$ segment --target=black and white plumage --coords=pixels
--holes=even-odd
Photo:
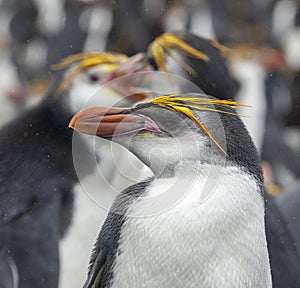
[[[258,157],[250,136],[239,118],[222,112],[233,112],[229,108],[222,106],[203,105],[207,107],[219,109],[220,114],[209,111],[196,111],[189,106],[193,114],[209,131],[212,136],[227,140],[223,144],[226,154],[205,135],[191,117],[187,117],[178,110],[167,109],[151,101],[131,109],[109,109],[105,107],[96,107],[85,110],[77,114],[70,123],[71,127],[83,133],[94,134],[114,141],[126,147],[152,169],[155,177],[125,189],[116,200],[99,235],[92,257],[88,278],[85,287],[203,287],[271,287],[271,279],[264,223],[263,180]],[[174,95],[184,103],[190,98],[207,98],[205,94]],[[201,196],[208,193],[208,197],[202,203]],[[163,202],[167,199],[176,199],[171,203]]]
[[[73,164],[72,149],[72,132],[66,127],[72,114],[80,110],[88,99],[95,94],[93,99],[98,97],[96,93],[101,86],[100,82],[107,63],[102,63],[82,70],[72,78],[68,71],[58,74],[43,101],[21,115],[0,130],[0,164],[0,194],[1,198],[0,209],[0,229],[1,233],[0,250],[0,260],[14,262],[19,287],[57,287],[59,268],[58,241],[67,229],[71,221],[73,204],[73,187],[78,181]],[[108,101],[111,105],[122,99],[112,92],[111,94],[106,90],[108,94],[98,99],[99,103]],[[87,143],[81,142],[82,164],[85,160],[90,151]],[[1,281],[6,281],[4,276],[0,274],[0,286],[4,285]],[[85,173],[91,173],[93,168],[86,166]],[[61,87],[62,77],[69,80]],[[128,105],[133,103],[129,100],[124,100]],[[56,93],[60,87],[60,93]]]

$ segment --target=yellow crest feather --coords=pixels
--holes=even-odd
[[[190,56],[200,59],[204,61],[209,61],[209,57],[205,54],[189,45],[185,41],[184,43],[183,37],[179,36],[169,33],[165,33],[155,39],[150,45],[148,49],[152,54],[161,72],[168,72],[165,62],[165,55],[167,54],[172,58],[181,66],[190,73],[195,73],[195,71],[187,64],[180,59],[175,55],[174,50],[182,51],[183,52]]]
[[[221,53],[221,55],[225,58],[226,58],[233,52],[232,49],[214,40],[212,40],[211,43],[211,45],[218,49]]]
[[[85,53],[80,53],[72,55],[61,60],[58,64],[52,65],[52,70],[57,70],[64,69],[76,63],[78,64],[74,68],[69,71],[60,84],[57,89],[55,93],[55,98],[59,97],[66,88],[74,78],[77,75],[82,71],[90,67],[100,65],[105,65],[106,72],[110,72],[118,67],[121,63],[125,63],[128,59],[128,57],[122,54],[115,54],[103,52],[87,52]]]
[[[213,142],[226,156],[227,154],[226,152],[214,138],[203,124],[197,119],[192,110],[198,110],[214,112],[225,114],[228,114],[236,116],[242,116],[234,112],[223,111],[219,109],[211,108],[202,105],[215,105],[229,107],[234,109],[242,106],[249,107],[249,106],[235,101],[204,98],[194,97],[183,97],[179,94],[171,94],[169,95],[159,96],[153,99],[148,102],[170,110],[178,112],[183,114],[194,121],[200,128]]]

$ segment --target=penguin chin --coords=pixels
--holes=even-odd
[[[158,166],[162,164],[164,167],[166,159],[171,166],[175,165],[178,161],[182,161],[184,159],[196,159],[203,158],[202,154],[205,150],[207,154],[211,155],[211,152],[207,153],[207,146],[209,142],[205,135],[196,131],[188,130],[188,131],[180,129],[174,133],[164,130],[160,125],[161,132],[155,132],[143,130],[133,135],[129,136],[115,137],[112,141],[116,142],[124,146],[128,149],[147,165],[149,167],[153,167],[153,158]]]

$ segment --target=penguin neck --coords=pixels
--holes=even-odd
[[[179,178],[179,177],[184,179],[195,178],[200,167],[201,163],[199,163],[199,161],[186,160],[188,161],[180,161],[174,164],[166,164],[164,168],[162,169],[159,167],[155,167],[153,164],[151,168],[154,174],[156,179],[162,179]]]
[[[160,167],[156,167],[155,164],[151,165],[151,169],[154,174],[156,179],[160,179],[177,178],[185,179],[187,180],[199,178],[199,174],[201,174],[204,167],[207,167],[207,165],[211,165],[211,167],[215,167],[215,169],[221,169],[226,163],[226,159],[221,157],[215,157],[207,158],[203,157],[202,159],[187,159],[181,160],[171,164],[169,163],[166,164],[163,169]]]

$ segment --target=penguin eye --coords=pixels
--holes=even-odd
[[[176,128],[176,123],[173,121],[167,120],[169,121],[164,121],[162,124],[163,128],[168,131],[170,132],[175,131],[177,127]]]
[[[153,56],[154,55],[149,55],[147,58],[148,63],[155,69],[153,70],[159,70],[158,66]]]
[[[98,82],[100,79],[99,75],[95,74],[89,74],[88,77],[89,81],[93,83]]]
[[[164,127],[169,128],[170,128],[174,127],[174,123],[171,121],[167,121],[163,123]]]

